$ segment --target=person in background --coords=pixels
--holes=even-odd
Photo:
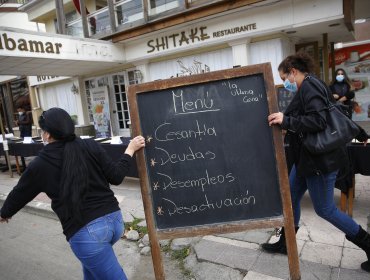
[[[347,113],[347,114],[351,119],[352,117],[352,110],[353,112],[352,100],[355,96],[351,83],[346,73],[342,68],[338,68],[335,72],[335,79],[330,86],[330,89],[332,93],[335,100],[340,102],[347,106],[348,106]]]
[[[20,135],[21,138],[27,137],[31,137],[32,135],[32,120],[30,116],[26,111],[24,106],[20,105],[18,106],[17,107],[17,111],[19,116],[18,117],[18,121],[17,119],[16,123],[19,127]]]
[[[287,57],[280,64],[278,68],[279,74],[284,83],[285,88],[295,93],[294,97],[284,113],[280,112],[269,114],[268,119],[269,125],[278,125],[286,131],[285,142],[289,144],[290,153],[293,157],[293,166],[289,175],[294,222],[296,232],[299,228],[300,214],[300,203],[304,193],[308,190],[315,212],[322,218],[326,220],[345,233],[347,239],[355,244],[365,251],[368,260],[360,265],[365,271],[370,272],[370,235],[357,223],[349,216],[337,209],[334,202],[334,187],[338,170],[347,162],[345,147],[340,147],[330,152],[318,155],[313,155],[302,146],[301,135],[308,132],[312,133],[322,131],[326,126],[326,121],[327,95],[328,90],[325,83],[310,75],[314,70],[314,64],[310,56],[304,53],[299,53]],[[285,233],[283,227],[278,243],[262,243],[262,248],[268,252],[286,253]],[[366,144],[369,137],[362,128],[360,133],[356,138]]]
[[[92,139],[83,140],[76,137],[74,132],[75,126],[69,114],[61,108],[52,108],[42,113],[39,119],[39,125],[42,130],[42,139],[45,146],[34,160],[28,166],[17,184],[7,197],[0,211],[0,222],[6,222],[41,192],[45,192],[51,200],[51,207],[60,220],[66,238],[73,252],[82,264],[84,279],[122,280],[127,278],[117,259],[112,247],[121,237],[124,231],[124,224],[118,202],[110,188],[110,184],[117,185],[121,183],[128,172],[135,152],[146,145],[143,136],[138,136],[132,139],[119,160],[114,162],[107,156],[103,148]]]
[[[19,114],[18,119],[15,124],[19,126],[20,136],[22,138],[27,137],[31,137],[32,135],[32,119],[29,113],[28,113],[23,105],[19,105],[17,106],[18,116]],[[26,168],[26,164],[25,159],[22,155],[21,159],[23,170]]]

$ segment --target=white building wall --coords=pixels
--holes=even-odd
[[[78,115],[78,102],[76,96],[71,92],[72,82],[73,81],[69,81],[64,83],[58,84],[54,84],[47,86],[40,86],[39,92],[39,96],[41,108],[45,111],[53,107],[59,107],[67,111],[71,115]]]
[[[169,60],[161,62],[152,63],[149,67],[150,71],[150,76],[152,81],[160,79],[165,79],[173,77],[194,74],[198,74],[204,72],[214,71],[226,69],[233,67],[233,59],[231,46],[230,48],[189,56]]]
[[[5,27],[20,28],[26,30],[34,31],[45,32],[45,25],[43,24],[36,24],[38,23],[28,21],[28,17],[26,13],[16,12],[9,12],[5,13],[0,13],[0,26]]]
[[[284,82],[280,78],[277,69],[280,63],[287,55],[291,54],[290,51],[292,49],[288,40],[277,38],[279,39],[275,39],[253,43],[250,44],[250,49],[249,64],[255,64],[267,62],[271,63],[272,70],[275,84],[281,84]]]
[[[276,1],[276,4],[271,3],[267,4],[263,2],[257,7],[253,7],[249,9],[237,11],[223,16],[200,20],[195,23],[181,25],[161,31],[147,34],[138,39],[134,39],[124,42],[127,61],[135,64],[135,61],[148,60],[161,56],[172,55],[180,52],[189,51],[193,49],[212,47],[213,46],[238,40],[254,39],[263,36],[270,36],[276,34],[281,34],[284,30],[301,27],[310,27],[310,25],[331,20],[343,18],[343,5],[342,0],[327,0],[323,1],[311,0],[286,0],[284,1]],[[222,33],[224,30],[237,28],[235,27],[250,26],[246,30],[226,35]],[[190,39],[191,34],[196,32],[197,36],[194,41]],[[181,34],[187,35],[188,39],[181,42]],[[199,40],[200,34],[203,27],[203,38]],[[161,43],[165,46],[158,46],[157,42]],[[307,32],[318,33],[312,30]]]

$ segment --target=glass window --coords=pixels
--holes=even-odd
[[[104,32],[112,30],[111,29],[109,14],[108,7],[101,9],[89,15],[88,16],[89,34],[90,36],[100,32]]]
[[[119,25],[123,25],[123,24],[135,22],[135,21],[143,19],[143,17],[142,0],[125,0],[121,1],[117,1],[115,8],[116,13],[117,23]]]
[[[114,86],[114,91],[115,100],[117,111],[119,129],[125,129],[129,128],[127,124],[128,121],[130,121],[129,112],[127,104],[127,99],[124,75],[115,75],[113,76]]]
[[[180,7],[180,0],[148,0],[149,4],[148,7],[148,15],[150,16],[154,16],[176,8]]]

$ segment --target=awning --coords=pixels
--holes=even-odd
[[[57,34],[34,32],[26,30],[3,27],[0,27],[0,75],[20,75],[33,76],[37,75],[76,76],[86,75],[117,67],[126,61],[124,50],[120,45],[105,41],[100,40],[79,38]]]

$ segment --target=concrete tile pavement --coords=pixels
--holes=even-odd
[[[270,280],[289,279],[288,261],[286,256],[277,254],[267,254],[260,250],[260,244],[269,240],[274,242],[273,229],[263,229],[239,233],[224,234],[217,236],[205,236],[201,238],[194,239],[192,252],[185,262],[185,266],[192,271],[195,279],[212,279],[213,275],[219,279]],[[346,240],[343,233],[316,215],[312,207],[309,196],[306,194],[302,202],[302,213],[301,226],[297,236],[297,240],[301,272],[303,280],[312,279],[344,280],[351,279],[370,279],[370,274],[362,271],[359,264],[367,259],[365,253],[353,244]],[[126,221],[132,221],[133,217],[144,218],[144,214],[139,183],[137,179],[128,178],[119,186],[112,186],[119,202]],[[370,215],[370,177],[356,175],[356,184],[353,217],[365,230],[368,226],[368,215]],[[50,200],[45,194],[41,194],[30,203],[26,210],[40,215],[53,216],[50,207]],[[10,178],[9,173],[0,173],[0,203],[16,184],[20,176],[14,173],[14,178]],[[340,193],[337,189],[335,195],[335,200],[338,206]]]

